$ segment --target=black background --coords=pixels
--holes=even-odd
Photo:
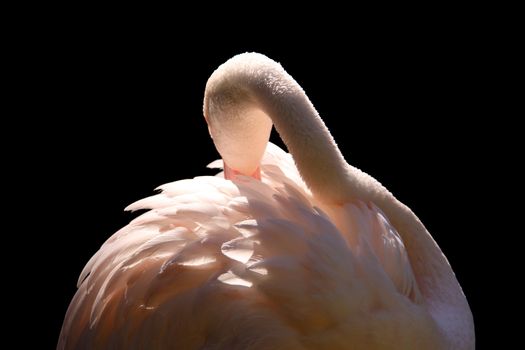
[[[466,294],[475,317],[478,347],[486,340],[489,323],[484,299],[482,238],[488,233],[484,224],[486,205],[479,190],[478,175],[482,168],[480,157],[484,152],[484,115],[493,107],[485,91],[490,79],[482,34],[463,27],[438,24],[374,29],[372,25],[356,31],[343,25],[337,29],[338,39],[332,44],[331,34],[313,35],[299,28],[271,35],[242,37],[234,33],[250,30],[244,26],[218,33],[212,29],[190,36],[184,29],[134,23],[109,25],[87,20],[77,23],[72,19],[58,23],[46,23],[29,33],[20,56],[21,74],[16,86],[29,90],[31,98],[18,103],[19,128],[24,132],[23,145],[15,145],[17,167],[23,170],[18,178],[28,193],[23,204],[39,210],[26,209],[21,222],[36,253],[30,262],[37,265],[31,284],[26,289],[37,307],[43,348],[55,346],[66,309],[75,291],[76,280],[84,265],[110,235],[135,216],[122,211],[125,206],[152,193],[155,187],[166,182],[214,173],[204,167],[218,156],[209,137],[202,113],[202,101],[206,80],[216,67],[235,54],[248,51],[261,52],[279,62],[303,87],[331,131],[348,162],[375,177],[415,212],[427,227],[449,260]],[[283,146],[274,133],[271,141]]]

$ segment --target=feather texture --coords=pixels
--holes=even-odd
[[[402,239],[385,214],[373,203],[357,198],[343,205],[331,205],[317,201],[301,179],[291,157],[275,145],[269,144],[261,164],[261,182],[241,175],[232,181],[223,179],[221,175],[174,182],[158,187],[163,192],[129,205],[128,210],[150,209],[111,237],[89,261],[79,278],[79,288],[67,312],[58,345],[58,349],[162,349],[342,349],[363,348],[363,344],[369,349],[442,349],[436,325],[426,310]],[[212,166],[221,167],[218,160]]]

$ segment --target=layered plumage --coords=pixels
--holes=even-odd
[[[77,292],[67,313],[58,344],[59,349],[423,349],[473,349],[472,318],[464,297],[445,258],[416,217],[371,177],[352,167],[364,189],[341,201],[331,201],[318,195],[304,181],[292,157],[273,144],[268,144],[260,165],[261,181],[241,175],[225,180],[223,173],[170,183],[159,187],[160,193],[130,205],[129,210],[150,209],[111,237],[87,264],[79,279]],[[222,167],[222,161],[216,161],[211,166]]]

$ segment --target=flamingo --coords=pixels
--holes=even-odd
[[[202,176],[161,185],[159,193],[131,204],[126,210],[150,209],[110,237],[87,263],[78,280],[78,288],[65,316],[57,349],[475,349],[473,318],[466,298],[445,256],[418,218],[375,179],[346,162],[329,131],[301,87],[279,64],[261,54],[245,53],[231,58],[214,72],[207,82],[204,101],[204,115],[213,141],[222,158],[208,166],[224,170],[215,176]],[[273,124],[290,153],[268,142]]]

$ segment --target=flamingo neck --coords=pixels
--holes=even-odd
[[[205,96],[204,113],[213,139],[218,150],[228,167],[239,173],[250,175],[255,171],[261,159],[268,141],[272,123],[289,150],[305,183],[319,199],[329,202],[345,203],[356,186],[356,182],[352,181],[349,167],[324,123],[301,87],[279,64],[260,54],[248,53],[236,56],[225,63],[214,72],[208,81]]]

